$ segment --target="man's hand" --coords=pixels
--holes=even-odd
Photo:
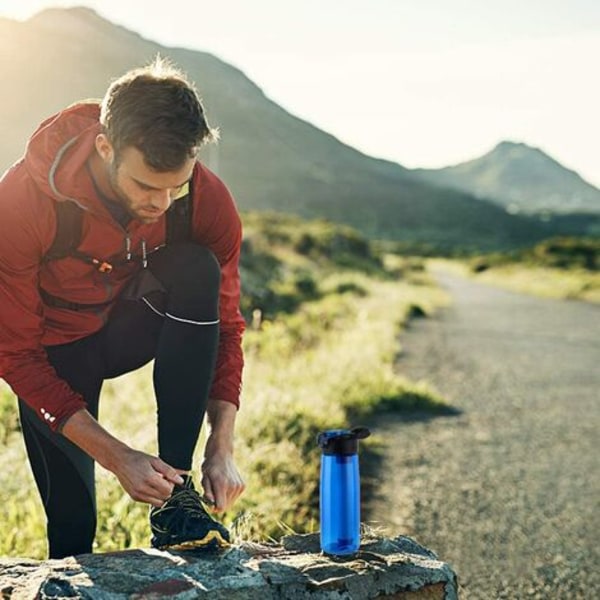
[[[227,510],[245,489],[245,484],[233,460],[233,443],[234,425],[237,412],[237,408],[231,403],[215,399],[211,399],[208,404],[207,413],[210,430],[205,449],[202,467],[202,485],[207,499],[214,503],[214,509],[219,512]]]
[[[231,453],[215,451],[213,454],[209,449],[209,444],[208,442],[204,460],[202,464],[202,485],[204,489],[205,496],[209,501],[214,502],[214,511],[221,512],[227,510],[241,494],[245,488],[243,480],[234,462],[233,456]]]
[[[62,429],[63,435],[77,445],[105,468],[115,474],[126,491],[134,500],[150,503],[155,506],[161,506],[171,493],[174,483],[183,484],[182,479],[175,469],[167,464],[159,458],[134,450],[110,434],[85,410],[79,410],[67,420]]]
[[[121,459],[115,463],[112,470],[127,493],[136,501],[145,502],[157,507],[161,506],[171,494],[174,483],[182,484],[183,480],[173,468],[159,458],[133,449],[129,449],[122,453]]]

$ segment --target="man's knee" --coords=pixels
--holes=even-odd
[[[185,242],[167,246],[151,256],[149,264],[152,271],[168,290],[178,285],[188,286],[196,282],[204,287],[218,287],[220,280],[220,266],[214,254],[207,247],[191,242]]]
[[[218,313],[218,304],[221,270],[217,258],[208,248],[194,243],[186,242],[168,246],[156,253],[149,265],[153,273],[162,282],[167,294],[167,310],[176,312],[178,316],[192,319],[196,318],[205,319],[215,318]]]

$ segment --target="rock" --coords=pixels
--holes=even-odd
[[[6,558],[0,560],[0,590],[2,599],[40,599],[79,598],[89,600],[181,600],[209,598],[213,600],[336,599],[386,598],[400,600],[457,600],[456,577],[450,567],[412,539],[402,536],[392,539],[363,534],[360,550],[350,557],[329,557],[320,551],[318,534],[285,536],[278,544],[243,543],[218,553],[191,551],[177,553],[146,549],[100,554],[89,554],[57,560],[38,561]]]

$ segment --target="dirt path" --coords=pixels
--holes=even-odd
[[[382,472],[385,480],[365,511],[366,520],[377,521],[392,533],[410,534],[456,568],[461,586],[461,598],[540,598],[549,599],[600,598],[600,475],[599,471],[600,391],[600,306],[540,299],[491,288],[443,272],[435,275],[453,297],[453,305],[435,317],[414,322],[401,339],[403,350],[397,370],[413,379],[426,379],[463,412],[458,416],[412,421],[384,416],[375,428],[388,447]]]

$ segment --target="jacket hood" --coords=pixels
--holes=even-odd
[[[94,148],[96,135],[102,130],[99,121],[100,107],[98,102],[89,101],[73,105],[45,120],[38,128],[28,141],[24,162],[30,175],[38,187],[46,194],[60,201],[71,200],[78,202],[83,197],[87,196],[89,187],[84,165]]]

